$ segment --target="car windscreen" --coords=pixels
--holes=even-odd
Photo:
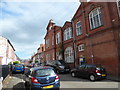
[[[55,76],[56,75],[54,71],[55,70],[49,69],[39,69],[38,71],[37,69],[35,76],[37,77],[50,76]]]
[[[67,64],[62,60],[60,60],[59,59],[58,64],[65,65]]]

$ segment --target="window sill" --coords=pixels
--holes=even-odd
[[[84,35],[82,34],[78,34],[80,35],[76,35],[79,36]]]
[[[89,30],[92,31],[105,25],[102,25],[100,26]]]
[[[63,41],[68,41],[69,40],[73,38],[71,38]]]
[[[84,50],[80,50],[79,52],[84,52]]]

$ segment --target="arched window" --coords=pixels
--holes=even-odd
[[[102,25],[103,24],[102,21],[102,17],[100,8],[95,8],[97,9],[92,10],[89,15],[90,26],[91,30],[96,28]]]
[[[120,17],[120,0],[117,0],[118,12]]]
[[[64,52],[65,60],[68,64],[69,63],[73,63],[74,62],[74,58],[73,49],[72,47],[69,47],[65,49],[65,54]]]

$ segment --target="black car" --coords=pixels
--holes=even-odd
[[[50,60],[46,62],[46,65],[49,66],[53,67],[57,73],[63,73],[71,71],[70,70],[69,64],[68,66],[67,63],[63,60]]]
[[[103,66],[92,65],[88,64],[83,64],[85,65],[81,65],[76,68],[75,68],[71,70],[71,74],[73,77],[78,76],[90,79],[92,81],[99,80],[97,79],[102,79],[106,78],[107,75],[106,74],[105,68],[101,67]]]

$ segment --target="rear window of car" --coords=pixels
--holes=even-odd
[[[62,60],[58,60],[58,64],[61,65],[66,65],[66,63]]]
[[[49,69],[40,69],[36,71],[36,75],[37,77],[48,76],[55,76],[56,75],[54,71],[55,70]]]
[[[22,65],[18,64],[20,65],[15,65],[15,67],[23,67],[23,65]]]

